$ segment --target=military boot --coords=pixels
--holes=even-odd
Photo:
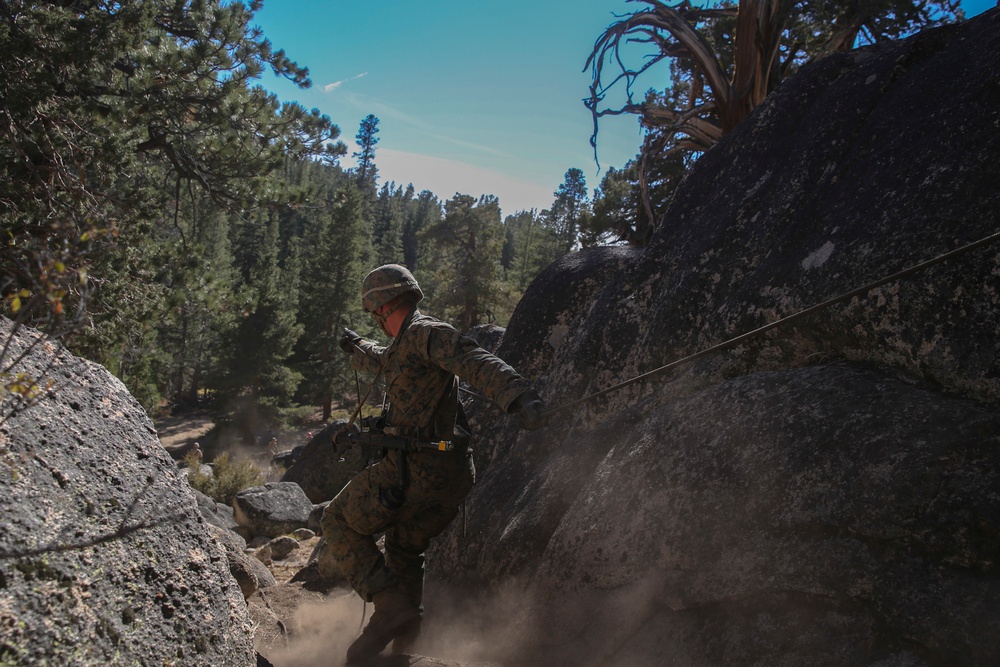
[[[409,624],[420,621],[420,613],[407,596],[393,586],[380,592],[373,597],[374,613],[361,635],[348,649],[346,661],[347,665],[362,665],[379,655],[392,640],[403,633]]]
[[[422,620],[419,616],[416,620],[410,622],[401,628],[399,633],[394,639],[392,643],[391,652],[393,655],[410,654],[421,632]]]

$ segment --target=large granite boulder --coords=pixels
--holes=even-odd
[[[272,538],[291,533],[298,529],[307,527],[314,507],[298,484],[290,482],[274,482],[260,486],[248,488],[237,493],[232,502],[235,521],[252,535]]]
[[[469,407],[478,432],[477,459],[486,469],[468,501],[465,528],[457,521],[429,553],[428,616],[434,614],[433,594],[450,584],[493,588],[519,581],[526,599],[511,630],[525,648],[511,662],[561,664],[921,665],[1000,664],[1000,566],[1000,338],[1000,243],[960,256],[758,336],[558,415],[547,430],[518,435],[512,420],[473,399]],[[737,130],[697,161],[648,248],[602,248],[567,257],[546,270],[527,291],[498,348],[498,354],[534,379],[551,405],[562,405],[1000,231],[1000,9],[961,25],[928,31],[905,41],[826,58],[789,80]]]
[[[102,367],[75,357],[28,328],[14,332],[12,321],[0,317],[0,340],[11,342],[3,363],[19,359],[10,372],[54,380],[54,392],[42,394],[34,405],[24,408],[9,394],[3,397],[0,435],[0,660],[3,664],[64,665],[132,664],[255,665],[250,618],[240,589],[230,573],[225,550],[209,533],[190,487],[158,440],[153,425],[122,384]]]

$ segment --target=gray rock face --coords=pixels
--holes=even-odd
[[[218,502],[195,489],[192,489],[196,498],[200,512],[207,522],[228,531],[235,531],[238,527],[234,517],[234,511],[232,507]],[[211,468],[208,468],[208,474],[212,474]]]
[[[665,406],[633,426],[594,468],[549,539],[534,580],[559,593],[548,612],[573,620],[561,629],[592,623],[615,633],[583,642],[563,633],[564,645],[580,652],[570,664],[586,664],[586,656],[608,641],[644,645],[663,664],[728,664],[734,655],[766,656],[770,664],[869,664],[883,657],[936,664],[990,664],[1000,653],[1000,639],[988,629],[1000,616],[1000,586],[991,580],[1000,543],[996,530],[1000,504],[994,492],[1000,467],[998,412],[967,400],[943,396],[875,371],[847,363],[744,375]],[[601,599],[610,591],[627,591],[628,617]],[[513,552],[517,532],[495,544],[499,551]],[[607,521],[609,508],[618,508],[617,521]]]
[[[243,490],[234,497],[233,506],[236,522],[256,536],[275,537],[291,533],[297,529],[307,527],[313,505],[299,486],[290,482],[277,482]]]
[[[458,521],[428,554],[430,590],[452,582],[485,586],[523,580],[528,600],[520,624],[524,660],[571,665],[741,664],[748,665],[918,665],[999,663],[1000,610],[1000,446],[1000,245],[992,245],[876,290],[562,415],[542,432],[515,434],[513,421],[472,402],[477,461],[485,473],[469,498],[466,537]],[[646,249],[600,248],[563,259],[542,273],[521,301],[497,352],[537,382],[550,405],[563,404],[767,324],[1000,230],[1000,10],[958,26],[929,31],[904,42],[827,58],[786,82],[746,123],[701,159],[678,192],[666,222]]]
[[[276,585],[276,581],[268,568],[259,560],[251,557],[245,553],[245,544],[240,536],[228,530],[211,523],[207,523],[210,532],[220,544],[224,547],[230,572],[240,588],[245,600],[249,598],[260,589]]]
[[[6,363],[37,342],[13,371],[53,378],[58,391],[26,410],[10,414],[11,401],[2,404],[5,420],[0,426],[0,628],[0,662],[7,664],[152,664],[253,665],[255,661],[249,617],[240,589],[230,574],[224,549],[210,536],[188,484],[157,439],[153,425],[122,384],[100,366],[76,358],[24,328],[13,337]],[[0,340],[11,336],[12,322],[0,317]]]

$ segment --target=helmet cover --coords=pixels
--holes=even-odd
[[[362,283],[361,294],[363,308],[368,312],[373,313],[385,304],[391,301],[402,294],[411,293],[415,295],[414,302],[418,302],[423,298],[423,294],[413,274],[405,267],[395,264],[387,264],[379,267],[371,271],[364,279]]]

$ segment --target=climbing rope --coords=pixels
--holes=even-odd
[[[733,347],[746,340],[770,330],[865,293],[871,290],[891,282],[903,279],[931,267],[1000,240],[1000,231],[991,235],[910,267],[906,269],[820,303],[700,351],[671,362],[660,367],[578,399],[555,407],[547,411],[544,416],[549,417],[584,404],[594,399],[661,374],[680,365],[690,362],[716,352]]]

